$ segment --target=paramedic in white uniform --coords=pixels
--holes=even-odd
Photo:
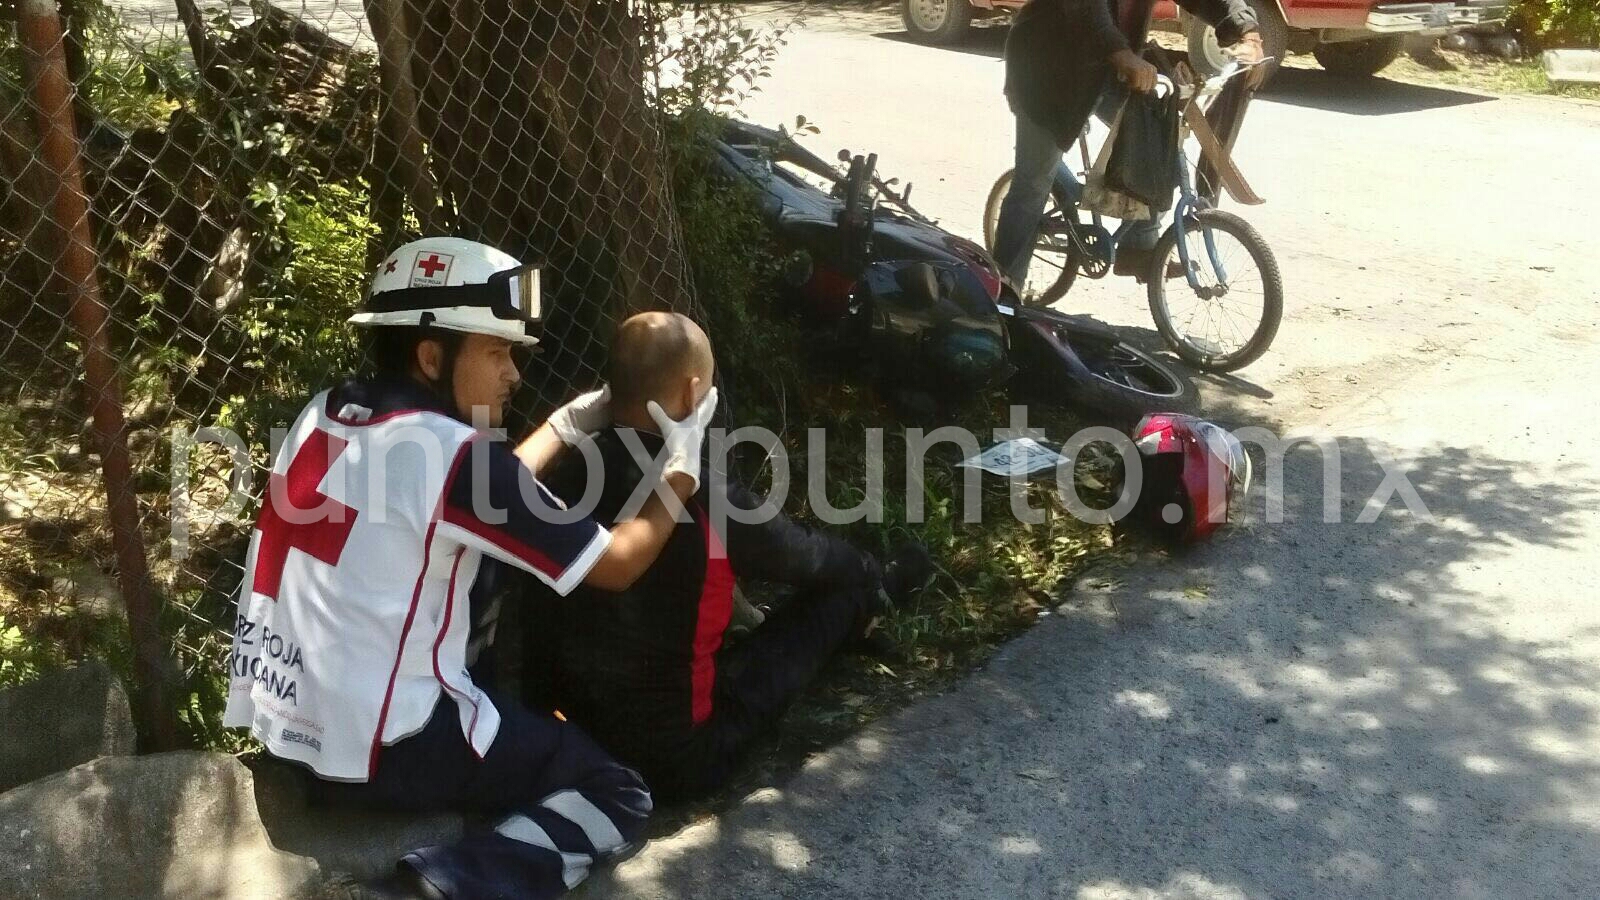
[[[390,877],[350,887],[359,896],[395,898],[552,897],[579,883],[593,866],[636,849],[653,802],[639,775],[617,763],[577,728],[486,689],[469,669],[497,613],[496,570],[506,564],[522,568],[564,595],[578,584],[623,591],[651,565],[675,526],[664,495],[685,499],[697,489],[704,432],[717,400],[711,385],[699,385],[700,405],[681,423],[653,410],[667,443],[662,487],[634,518],[608,529],[562,508],[535,478],[540,469],[609,421],[606,392],[592,392],[560,409],[516,447],[492,435],[519,380],[512,348],[537,341],[538,271],[487,245],[454,238],[428,238],[403,246],[381,264],[355,324],[371,330],[378,377],[348,381],[311,399],[276,453],[269,490],[249,546],[235,629],[226,724],[250,729],[273,757],[305,766],[324,802],[375,809],[476,813],[487,818],[458,842],[407,853]]]

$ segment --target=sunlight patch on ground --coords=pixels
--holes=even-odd
[[[1151,692],[1130,689],[1121,691],[1114,695],[1113,702],[1116,706],[1130,709],[1142,718],[1151,719],[1168,719],[1172,713],[1171,706],[1161,697]]]
[[[618,881],[640,890],[650,886],[659,886],[669,878],[670,869],[684,860],[710,851],[722,838],[722,830],[718,820],[708,820],[691,825],[668,837],[652,840],[647,851],[617,865],[615,876]]]
[[[1022,837],[1008,836],[1001,839],[998,843],[998,851],[1003,854],[1010,855],[1040,855],[1043,851],[1038,841],[1030,837]]]
[[[766,853],[775,867],[781,870],[793,872],[802,871],[808,867],[812,859],[811,852],[797,836],[791,833],[780,831],[767,833],[753,833],[743,838],[742,843],[746,846]]]
[[[1407,795],[1400,799],[1401,804],[1412,813],[1422,816],[1436,816],[1439,811],[1439,804],[1432,798],[1419,795]]]
[[[1352,850],[1347,850],[1337,854],[1315,868],[1315,873],[1326,878],[1335,878],[1354,883],[1370,882],[1382,874],[1383,866],[1379,861],[1369,854]]]
[[[1184,872],[1173,876],[1164,884],[1158,887],[1139,887],[1115,880],[1107,880],[1080,886],[1076,894],[1078,900],[1158,900],[1244,900],[1248,895],[1239,887],[1214,881],[1201,874]]]
[[[1506,771],[1506,766],[1504,762],[1491,756],[1476,754],[1470,754],[1461,758],[1461,764],[1463,768],[1479,774],[1490,775],[1500,774]]]

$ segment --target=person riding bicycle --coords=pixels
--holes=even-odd
[[[387,880],[349,886],[353,897],[552,897],[580,882],[594,864],[624,855],[640,843],[653,800],[640,776],[617,762],[577,728],[493,692],[476,661],[492,638],[501,600],[515,589],[514,570],[522,570],[564,596],[581,585],[625,591],[651,567],[677,526],[665,500],[653,494],[638,517],[609,528],[564,510],[535,475],[610,419],[606,392],[587,393],[563,407],[518,446],[493,437],[519,376],[512,350],[536,342],[539,271],[490,246],[436,236],[402,246],[380,264],[362,310],[349,321],[370,331],[377,374],[344,382],[315,396],[298,416],[275,458],[266,499],[249,545],[235,623],[225,726],[248,727],[272,758],[305,767],[314,800],[333,805],[391,810],[470,812],[492,817],[454,843],[410,852]],[[680,504],[699,490],[701,445],[717,397],[713,387],[682,421],[657,421],[668,459],[659,478]]]
[[[1016,164],[1012,183],[1002,205],[996,229],[994,254],[1004,276],[1020,291],[1025,282],[1043,212],[1064,151],[1075,143],[1102,98],[1120,99],[1111,82],[1113,74],[1128,90],[1147,93],[1154,89],[1158,69],[1139,55],[1146,43],[1155,0],[1031,0],[1014,18],[1005,49],[1006,72],[1005,91],[1016,118]],[[1256,63],[1262,60],[1262,42],[1255,15],[1245,0],[1177,0],[1179,6],[1216,27],[1219,42],[1226,46],[1240,45],[1243,62]],[[1159,237],[1158,221],[1141,222],[1118,243],[1116,274],[1143,274],[1150,265],[1151,252]]]

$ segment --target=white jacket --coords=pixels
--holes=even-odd
[[[486,753],[499,727],[499,713],[467,673],[470,591],[485,552],[534,573],[563,595],[581,580],[609,545],[610,533],[585,518],[564,525],[534,514],[509,486],[532,479],[507,446],[438,411],[408,410],[378,416],[352,403],[332,411],[333,392],[322,392],[299,415],[274,462],[268,494],[249,546],[234,633],[226,726],[247,727],[278,758],[303,762],[325,779],[367,781],[379,749],[421,730],[446,690],[456,703],[464,733],[479,756]],[[491,508],[483,515],[462,501],[471,490],[512,511],[501,523]],[[544,503],[558,504],[538,485]]]

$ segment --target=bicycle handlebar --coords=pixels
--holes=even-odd
[[[1258,62],[1247,64],[1235,59],[1228,62],[1218,74],[1197,85],[1188,85],[1180,96],[1184,99],[1210,97],[1220,93],[1229,81],[1255,67],[1267,64],[1273,58],[1267,57]]]

